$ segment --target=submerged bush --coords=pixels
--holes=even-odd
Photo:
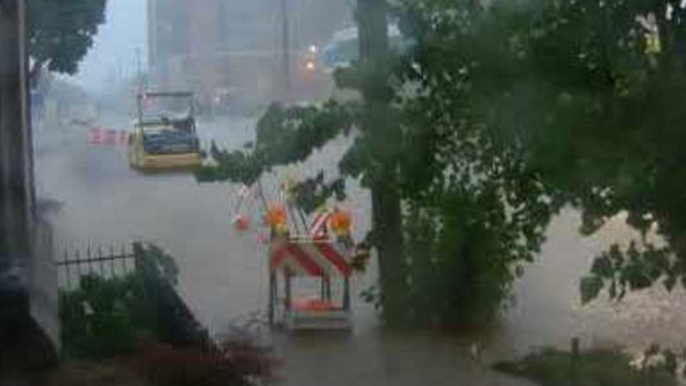
[[[61,338],[66,365],[60,373],[65,384],[137,384],[174,386],[253,385],[259,380],[272,378],[275,362],[270,347],[258,344],[258,337],[246,331],[215,341],[195,330],[202,328],[174,291],[178,269],[172,257],[156,246],[135,244],[134,250],[139,262],[136,271],[121,277],[81,276],[79,289],[60,292],[60,317],[62,325]],[[191,326],[194,330],[192,336],[185,336]],[[69,360],[96,361],[75,363]]]
[[[155,245],[135,243],[133,247],[137,262],[135,271],[118,277],[114,276],[106,277],[94,274],[83,275],[79,279],[79,288],[72,290],[61,290],[59,296],[59,311],[62,328],[61,339],[64,355],[71,358],[92,359],[112,358],[117,355],[135,352],[140,346],[170,338],[166,327],[174,321],[162,324],[158,323],[158,290],[149,288],[161,282],[167,283],[172,286],[177,283],[178,269],[173,258],[163,250]]]
[[[549,348],[539,352],[530,354],[515,362],[501,362],[493,366],[496,370],[535,381],[542,386],[554,386],[570,384],[570,380],[574,377],[576,386],[593,386],[597,385],[610,386],[641,386],[645,385],[660,386],[674,386],[678,384],[675,376],[665,368],[657,367],[649,371],[638,371],[630,366],[632,358],[628,355],[618,350],[608,349],[597,349],[581,353],[576,364],[572,366],[572,355],[568,352]],[[573,377],[572,370],[576,373]]]
[[[155,339],[154,309],[145,293],[141,276],[135,273],[119,278],[104,278],[94,275],[82,276],[80,289],[67,292],[60,292],[60,304],[61,338],[64,355],[68,357],[95,359],[111,358],[116,355],[135,351],[142,342]]]

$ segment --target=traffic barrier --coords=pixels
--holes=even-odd
[[[340,250],[336,243],[314,240],[310,241],[282,239],[273,241],[272,246],[270,260],[270,265],[273,270],[282,270],[286,269],[296,276],[308,276],[327,277],[339,275],[345,277],[349,277],[352,273],[352,269],[347,258],[347,253]]]
[[[129,135],[127,131],[123,130],[119,130],[109,129],[101,127],[94,127],[89,130],[88,139],[89,145],[102,146],[123,146],[127,144]]]
[[[331,211],[325,210],[317,213],[314,218],[309,228],[309,232],[311,237],[319,239],[323,239],[327,238],[328,234],[328,223],[331,217]]]

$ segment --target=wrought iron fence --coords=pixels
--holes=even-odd
[[[146,243],[134,242],[133,243],[111,244],[95,246],[90,242],[74,247],[63,248],[60,257],[56,262],[59,286],[67,292],[79,289],[81,278],[90,275],[96,275],[106,279],[122,277],[132,273],[140,273],[144,288],[145,295],[150,301],[153,310],[158,338],[162,342],[181,347],[198,346],[209,352],[216,348],[214,342],[210,337],[207,329],[201,324],[182,298],[177,292],[173,282],[166,277],[160,260],[164,251]]]
[[[55,263],[58,269],[58,281],[59,287],[68,291],[79,288],[81,278],[88,275],[95,275],[105,278],[122,277],[134,272],[137,268],[137,257],[130,243],[108,244],[93,245],[91,242],[84,245],[64,247]]]

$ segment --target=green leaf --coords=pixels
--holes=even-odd
[[[28,36],[30,55],[39,64],[48,64],[49,70],[69,74],[75,74],[78,70],[78,65],[92,46],[94,37],[97,35],[99,28],[105,21],[106,0],[74,0],[66,1],[44,0],[32,0],[27,2],[29,15]]]
[[[664,283],[665,289],[669,292],[671,292],[676,284],[676,277],[673,275],[669,275],[665,278]]]
[[[613,277],[614,273],[613,265],[611,259],[606,255],[608,254],[603,254],[595,259],[591,269],[591,273],[597,276],[605,278],[609,278]]]
[[[580,287],[581,299],[583,306],[590,302],[596,299],[603,287],[603,280],[597,276],[583,277],[580,282]]]

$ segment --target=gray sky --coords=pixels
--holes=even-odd
[[[141,49],[141,59],[145,67],[146,53],[146,0],[108,0],[106,24],[102,25],[99,32],[94,41],[94,45],[80,65],[80,72],[70,79],[89,91],[100,91],[110,86],[117,76],[134,75],[136,71],[136,50]]]

